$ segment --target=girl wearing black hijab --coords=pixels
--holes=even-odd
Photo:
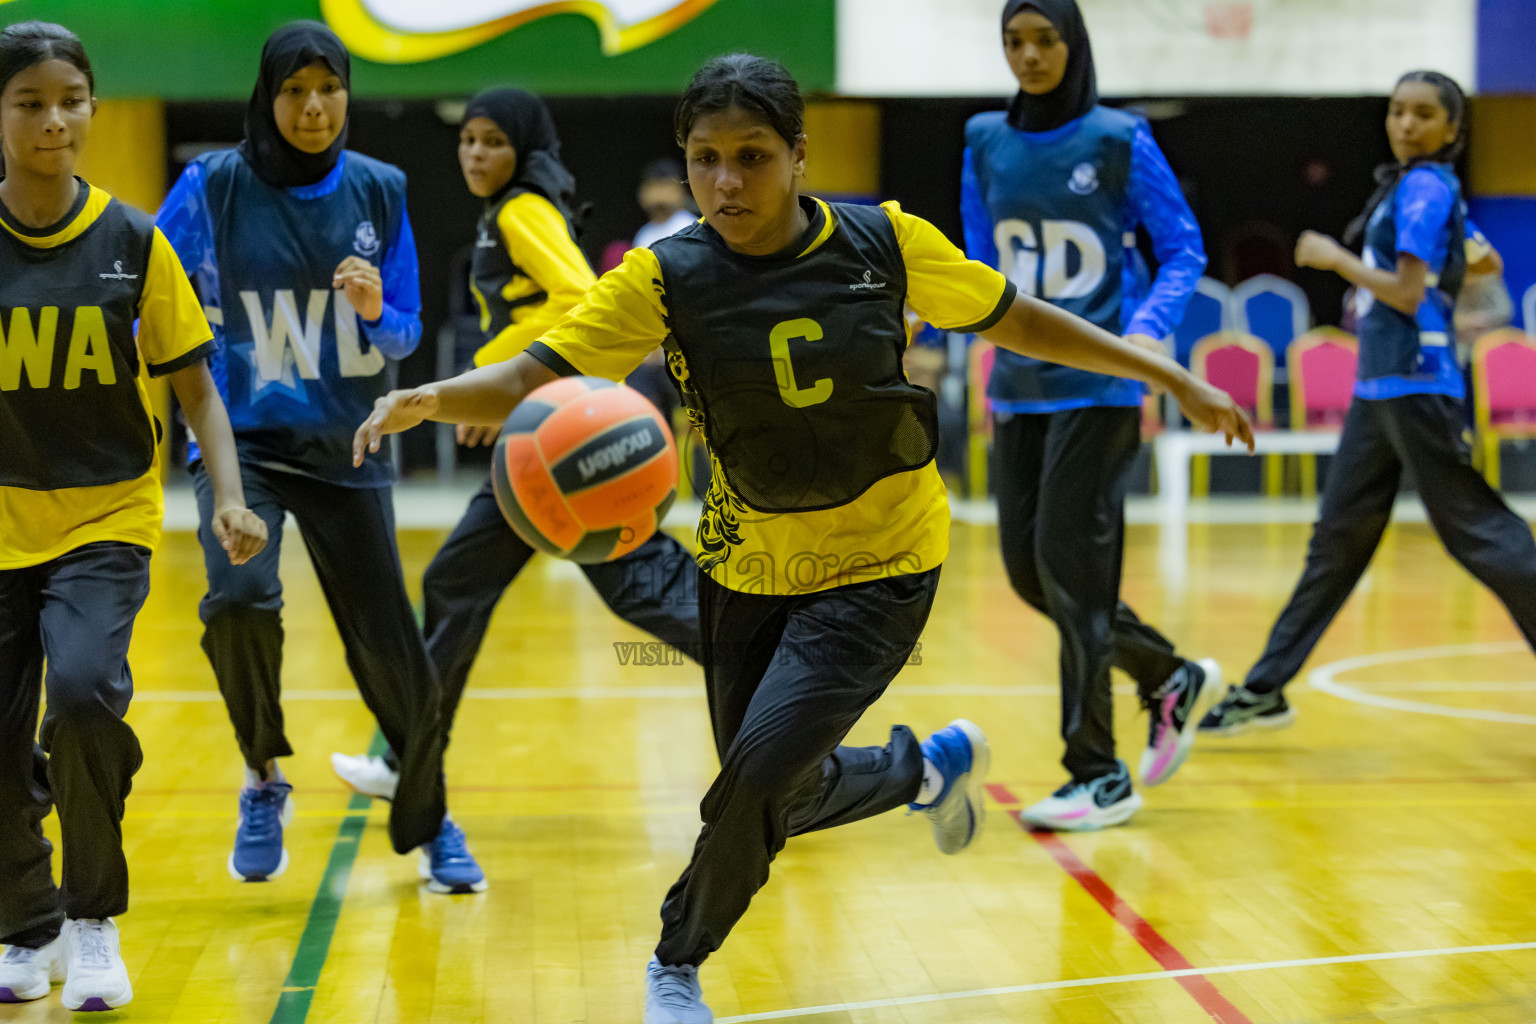
[[[1029,358],[999,349],[987,391],[995,411],[1000,541],[1011,584],[1027,603],[1054,619],[1061,636],[1062,729],[1071,781],[1022,814],[1035,827],[1090,830],[1126,821],[1142,805],[1125,764],[1116,758],[1112,727],[1111,664],[1133,676],[1151,717],[1150,740],[1141,760],[1142,783],[1153,786],[1169,778],[1187,756],[1202,698],[1220,688],[1217,664],[1184,660],[1166,639],[1119,601],[1126,475],[1140,444],[1141,383]],[[1009,0],[1001,16],[1004,54],[1021,87],[1005,111],[979,114],[967,124],[961,202],[969,255],[1003,271],[1023,293],[1042,298],[1154,352],[1179,319],[1206,262],[1199,228],[1144,120],[1099,104],[1089,36],[1075,0]],[[1149,232],[1160,267],[1151,288],[1139,295],[1132,267],[1137,226]]]
[[[476,367],[506,362],[554,327],[584,296],[596,279],[576,243],[574,178],[561,162],[558,136],[546,105],[538,96],[515,88],[496,88],[474,96],[466,107],[459,137],[458,157],[469,191],[485,201],[471,264],[471,287],[479,305],[485,342],[473,358]],[[535,552],[506,524],[488,479],[426,571],[423,583],[427,647],[443,684],[443,723],[447,734],[496,604]],[[699,641],[695,560],[675,539],[660,530],[634,552],[613,562],[580,565],[602,600],[620,617],[692,656]],[[332,759],[338,774],[358,791],[390,798],[398,780],[396,758],[337,754]],[[493,445],[499,428],[458,425],[460,443]]]
[[[247,771],[230,871],[240,881],[272,880],[287,868],[283,829],[293,814],[292,789],[275,760],[293,754],[284,731],[279,687],[283,640],[279,557],[285,513],[295,515],[364,700],[405,765],[389,828],[397,852],[422,848],[421,871],[434,891],[480,891],[486,882],[445,810],[438,683],[406,592],[394,533],[391,462],[377,456],[354,468],[349,447],[352,428],[394,380],[392,363],[414,351],[421,334],[416,256],[405,204],[405,177],[398,169],[345,149],[350,57],[333,32],[316,22],[296,22],[274,32],[265,45],[239,148],[204,154],[189,164],[159,213],[159,225],[172,242],[215,327],[213,371],[228,405],[251,507],[265,521],[272,541],[264,553],[241,566],[229,566],[207,528],[214,504],[201,453],[194,441],[189,456],[200,508],[209,589],[199,608],[205,627],[202,641],[228,708]]]

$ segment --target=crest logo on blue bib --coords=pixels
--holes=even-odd
[[[1086,196],[1096,191],[1099,185],[1096,169],[1092,163],[1084,162],[1079,164],[1074,168],[1068,183],[1069,190],[1075,194]]]
[[[370,258],[377,254],[380,248],[380,242],[371,221],[364,221],[360,222],[357,228],[353,245],[356,252],[365,257]]]

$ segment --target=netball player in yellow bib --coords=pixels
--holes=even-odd
[[[125,799],[143,754],[124,718],[133,690],[127,655],[134,620],[148,593],[150,553],[159,540],[163,510],[157,441],[161,427],[150,409],[147,378],[167,376],[205,450],[215,493],[212,529],[229,561],[242,564],[265,546],[266,527],[246,506],[228,417],[207,367],[213,335],[172,249],[151,218],[72,175],[95,113],[94,75],[78,39],[61,26],[30,21],[0,32],[0,136],[5,172],[0,184],[0,943],[0,1002],[40,999],[60,980],[66,1009],[108,1010],[133,998],[113,919],[128,909],[128,875],[120,831]],[[55,888],[42,821],[56,805],[64,848],[62,886]],[[39,683],[47,688],[47,710],[38,739]]]
[[[906,726],[895,726],[885,747],[849,748],[840,741],[906,662],[926,621],[948,545],[947,495],[934,463],[935,396],[905,380],[903,302],[941,329],[975,332],[1014,352],[1166,386],[1196,424],[1251,443],[1249,425],[1227,395],[1197,380],[1169,359],[1138,349],[1068,313],[1018,294],[999,272],[967,258],[933,226],[890,203],[877,207],[825,203],[799,194],[807,150],[799,88],[779,64],[758,57],[718,57],[694,76],[677,110],[676,129],[703,222],[626,256],[557,327],[509,361],[381,399],[356,435],[355,458],[377,448],[381,437],[423,421],[498,424],[529,391],[564,374],[622,379],[659,345],[715,460],[699,531],[701,653],[721,770],[701,805],[704,826],[689,865],[663,901],[661,941],[647,970],[646,1024],[698,1024],[712,1020],[698,986],[697,967],[725,938],[767,877],[771,861],[790,836],[843,824],[908,804],[928,815],[941,851],[957,853],[979,832],[988,749],[980,729],[960,719],[920,744]]]

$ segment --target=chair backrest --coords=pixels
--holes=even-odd
[[[1474,403],[1477,424],[1480,430],[1503,424],[1536,424],[1536,342],[1523,332],[1510,328],[1502,328],[1488,333],[1475,342],[1473,355]]]
[[[1273,398],[1274,356],[1268,345],[1260,339],[1239,331],[1223,331],[1203,339],[1194,346],[1191,355],[1191,368],[1195,375],[1228,392],[1237,404],[1251,412],[1258,427],[1268,428],[1273,426]]]
[[[1525,291],[1522,302],[1523,325],[1526,333],[1536,338],[1536,283],[1534,283]]]
[[[1290,385],[1291,430],[1341,426],[1352,399],[1358,354],[1358,343],[1354,337],[1334,327],[1319,327],[1303,334],[1290,345],[1287,357]]]
[[[1190,353],[1196,343],[1206,336],[1227,329],[1231,326],[1229,304],[1231,291],[1224,283],[1208,277],[1202,277],[1197,280],[1195,291],[1191,296],[1182,321],[1173,330],[1174,354],[1180,363],[1186,366],[1190,365]]]
[[[995,346],[978,338],[971,344],[967,354],[969,399],[968,420],[971,431],[989,431],[991,407],[987,394],[987,390],[996,354]]]
[[[1277,358],[1277,362],[1283,366],[1288,345],[1311,327],[1311,315],[1309,302],[1304,291],[1293,282],[1271,274],[1260,274],[1237,285],[1232,292],[1232,327],[1267,341]]]

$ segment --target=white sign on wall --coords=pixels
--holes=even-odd
[[[1091,35],[1100,90],[1106,96],[1204,95],[1384,95],[1401,72],[1421,67],[1443,71],[1471,89],[1474,69],[1475,0],[1079,0]],[[1002,55],[1000,31],[1001,0],[838,0],[838,92],[866,96],[1007,95],[1017,90]]]

